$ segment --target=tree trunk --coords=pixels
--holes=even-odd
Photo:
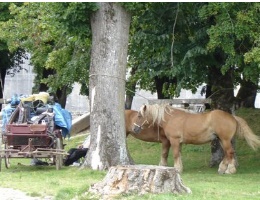
[[[243,107],[250,108],[255,108],[255,101],[257,93],[258,86],[250,81],[241,81],[241,86],[236,97],[237,104],[237,108]]]
[[[132,193],[141,195],[147,193],[172,193],[176,194],[187,193],[191,193],[191,189],[183,185],[182,180],[179,173],[175,168],[171,167],[158,166],[146,165],[132,165],[128,166],[123,166],[111,167],[105,178],[100,182],[93,185],[92,186],[89,191],[103,196],[110,197],[114,197],[120,194],[125,194]]]
[[[111,166],[132,164],[133,162],[127,149],[125,130],[124,108],[125,96],[125,82],[128,42],[130,21],[131,17],[118,3],[99,3],[100,9],[95,12],[91,18],[92,38],[92,46],[90,70],[90,127],[91,141],[90,146],[84,165],[93,169],[100,170],[110,169]]]
[[[133,99],[133,97],[135,96],[131,95],[126,95],[125,105],[125,109],[129,110],[129,108],[130,110],[132,105]]]
[[[6,72],[6,68],[4,68],[0,70],[1,80],[0,79],[1,83],[0,81],[1,86],[0,91],[0,98],[3,98],[4,88],[5,80]],[[0,110],[2,110],[2,104],[0,104]]]
[[[47,85],[44,83],[39,82],[39,80],[46,78],[48,78],[49,75],[51,75],[55,74],[55,70],[51,69],[49,69],[43,68],[41,72],[38,72],[38,73],[35,79],[36,79],[34,89],[33,87],[33,92],[37,93],[40,92],[47,92],[49,89],[48,85]],[[67,91],[68,87],[65,85],[60,89],[55,90],[57,91],[52,91],[53,93],[49,94],[53,96],[54,96],[54,100],[60,104],[62,108],[65,108],[66,106],[67,95]]]
[[[201,92],[201,96],[203,96],[204,93],[205,95],[205,97],[206,99],[211,97],[212,93],[212,86],[207,84],[207,85],[202,88]],[[211,105],[207,103],[205,105],[206,110],[211,109]]]
[[[160,99],[164,99],[168,98],[163,94],[163,84],[165,83],[165,79],[161,78],[160,79],[157,75],[154,79],[155,83],[155,85],[157,93],[157,98]]]
[[[170,95],[169,94],[165,94],[163,90],[164,86],[164,84],[167,84],[165,89],[169,89],[166,87],[169,87],[170,84],[176,85],[177,83],[177,79],[175,78],[163,77],[159,77],[157,76],[154,78],[156,90],[157,91],[157,95],[158,99],[166,99],[170,98]]]
[[[56,92],[57,101],[61,106],[63,108],[67,107],[66,106],[67,95],[67,91],[68,87],[67,86],[63,86],[62,89],[58,89]]]

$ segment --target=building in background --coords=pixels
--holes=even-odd
[[[28,95],[32,94],[33,81],[35,76],[33,72],[33,66],[29,65],[29,60],[25,60],[23,65],[22,63],[22,67],[28,70],[23,70],[13,76],[7,75],[5,79],[5,83],[4,98],[9,100],[15,93],[19,95],[21,94]],[[86,113],[90,111],[89,106],[89,101],[87,96],[80,95],[80,85],[75,82],[72,93],[68,96],[66,104],[66,109],[72,113],[77,113],[81,114]],[[139,109],[144,103],[148,103],[148,99],[157,99],[157,93],[152,94],[148,91],[138,90],[134,96],[132,105],[131,109],[135,110],[139,110]],[[191,99],[200,98],[202,99],[206,97],[200,95],[200,87],[195,94],[188,90],[181,90],[181,93],[179,99]],[[255,102],[255,107],[260,109],[260,95],[258,92]],[[235,96],[237,93],[238,89],[235,90]]]
[[[14,75],[15,76],[6,75],[5,80],[5,86],[4,93],[3,95],[4,99],[10,99],[13,95],[14,94],[19,94],[28,95],[32,94],[32,91],[33,83],[35,75],[33,72],[33,68],[34,67],[29,64],[29,60],[25,60],[21,67],[26,69]],[[81,85],[75,83],[74,86],[72,93],[67,97],[66,108],[66,109],[72,113],[77,113],[81,114],[89,112],[89,102],[87,97],[79,94]]]

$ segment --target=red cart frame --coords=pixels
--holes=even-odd
[[[10,168],[10,158],[49,158],[51,164],[55,165],[57,170],[59,170],[63,164],[63,156],[67,155],[63,148],[63,140],[62,135],[60,129],[55,128],[53,117],[53,114],[51,115],[46,111],[43,117],[48,117],[49,120],[48,123],[36,124],[31,124],[27,122],[17,123],[17,119],[19,118],[19,115],[24,109],[21,102],[12,114],[10,118],[9,122],[6,126],[6,131],[2,135],[2,140],[1,147],[3,142],[5,148],[0,150],[0,171],[1,167],[2,159],[4,159],[6,168]]]

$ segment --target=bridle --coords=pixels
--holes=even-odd
[[[140,125],[139,125],[135,123],[133,124],[137,127],[143,129],[143,125],[147,124],[145,123],[149,124],[148,120],[147,119]]]

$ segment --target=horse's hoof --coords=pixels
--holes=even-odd
[[[225,173],[227,170],[227,168],[223,168],[219,167],[218,172],[220,174],[225,174]]]
[[[225,172],[228,168],[229,167],[225,164],[224,163],[222,160],[220,164],[219,163],[218,173],[220,174],[224,174]]]
[[[225,174],[235,174],[236,173],[236,169],[234,165],[229,165],[226,171],[225,170]]]

